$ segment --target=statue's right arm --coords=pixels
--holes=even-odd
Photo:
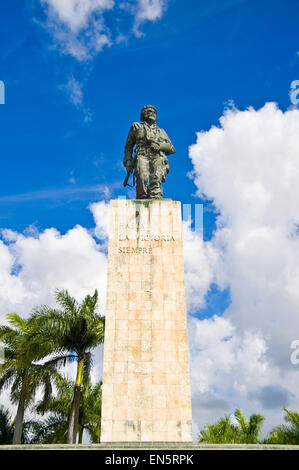
[[[133,123],[130,129],[127,139],[125,147],[125,152],[124,156],[123,163],[125,167],[132,165],[133,159],[132,155],[134,146],[136,143],[135,123]]]

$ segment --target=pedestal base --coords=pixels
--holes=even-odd
[[[104,350],[102,418],[101,442],[191,442],[191,409],[185,295],[182,237],[181,207],[179,201],[165,200],[112,200],[110,204],[110,220],[106,324]]]

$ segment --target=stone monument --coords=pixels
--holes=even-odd
[[[133,169],[136,174],[138,199],[129,200],[123,199],[111,200],[108,257],[108,279],[103,374],[102,420],[101,442],[191,442],[191,408],[184,275],[181,209],[180,202],[162,198],[161,185],[169,169],[166,154],[174,153],[174,148],[163,129],[144,130],[143,121],[132,125],[127,142],[124,161],[129,176]],[[132,147],[137,144],[134,160],[132,156]],[[155,108],[146,106],[142,111],[152,109],[156,117]]]

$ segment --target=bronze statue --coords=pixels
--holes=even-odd
[[[124,186],[128,185],[128,181],[130,174],[134,172],[133,181],[136,182],[136,199],[162,199],[162,182],[164,182],[169,171],[169,164],[167,156],[175,153],[175,149],[165,131],[156,125],[157,115],[157,109],[153,106],[149,105],[142,108],[141,115],[141,122],[134,122],[130,129],[126,143],[123,163],[127,170],[127,176],[124,182]],[[135,155],[133,158],[133,149],[136,144]]]

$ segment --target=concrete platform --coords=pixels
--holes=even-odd
[[[211,444],[197,445],[192,443],[172,442],[134,442],[128,443],[107,442],[102,444],[87,444],[77,445],[67,444],[53,445],[49,444],[31,445],[1,445],[0,450],[7,450],[18,451],[22,450],[26,451],[39,450],[53,451],[62,450],[71,451],[89,450],[104,451],[117,450],[121,451],[134,450],[132,451],[144,450],[171,451],[169,452],[180,451],[191,451],[196,452],[200,451],[223,450],[255,450],[253,451],[259,450],[263,451],[272,450],[295,450],[299,451],[299,445],[284,445],[242,444]]]

